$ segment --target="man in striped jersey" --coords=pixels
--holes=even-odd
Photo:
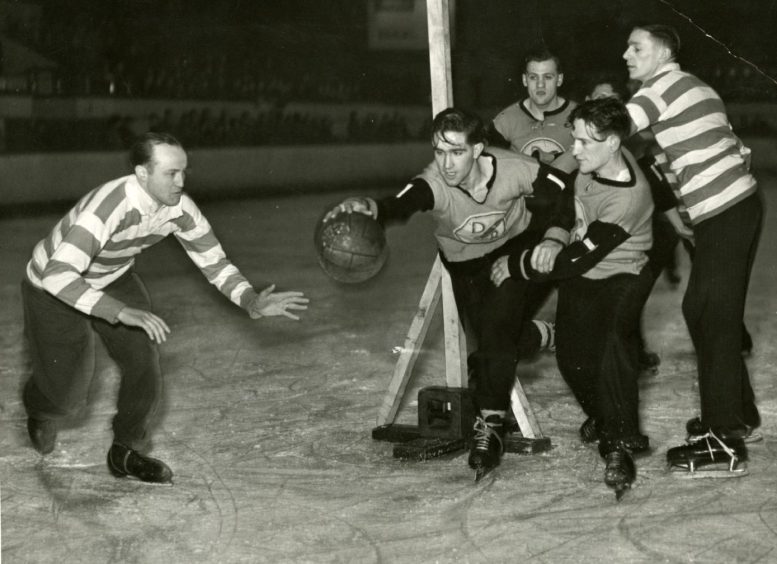
[[[695,252],[683,306],[683,313],[697,354],[702,417],[688,421],[688,431],[698,437],[687,444],[671,449],[667,455],[670,464],[693,469],[699,465],[726,462],[733,470],[736,460],[746,459],[747,453],[744,443],[760,420],[747,370],[741,355],[742,329],[747,288],[757,244],[762,216],[762,205],[755,180],[749,171],[749,151],[732,131],[723,102],[711,88],[696,77],[681,70],[676,60],[680,44],[676,30],[664,25],[635,26],[629,37],[627,49],[624,54],[630,78],[643,83],[627,105],[635,132],[650,128],[677,178],[679,211],[685,223],[693,229]]]
[[[173,233],[201,271],[224,295],[254,318],[282,315],[298,320],[293,311],[306,309],[308,300],[299,292],[274,292],[274,284],[258,293],[227,258],[210,225],[191,198],[183,192],[187,160],[185,151],[174,137],[161,133],[146,133],[131,148],[132,174],[108,182],[86,194],[35,248],[22,283],[25,329],[32,358],[32,375],[24,387],[23,400],[28,416],[28,430],[33,446],[42,454],[48,454],[55,448],[57,420],[74,411],[85,395],[92,374],[83,368],[92,365],[91,330],[98,334],[122,373],[113,425],[114,441],[107,455],[108,469],[117,477],[130,477],[149,482],[172,482],[172,471],[165,463],[141,454],[151,419],[160,400],[162,381],[158,348],[171,330],[165,321],[153,312],[148,292],[133,267],[136,255]]]

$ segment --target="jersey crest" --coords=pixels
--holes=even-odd
[[[506,231],[506,213],[499,211],[495,211],[486,213],[473,215],[469,215],[463,223],[453,230],[454,235],[456,239],[465,243],[488,243],[498,239],[504,236]]]

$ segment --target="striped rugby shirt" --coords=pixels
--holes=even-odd
[[[666,154],[671,169],[678,181],[678,198],[682,203],[684,219],[694,225],[727,209],[756,191],[757,187],[754,177],[749,173],[745,158],[748,151],[732,130],[722,101],[714,90],[696,77],[681,70],[677,63],[667,63],[645,82],[628,103],[627,107],[637,131],[650,127],[658,144]]]
[[[32,257],[27,266],[27,277],[35,287],[45,290],[79,311],[114,323],[125,304],[102,291],[105,287],[119,278],[133,266],[136,255],[171,234],[177,238],[191,259],[211,283],[236,304],[246,309],[256,296],[254,289],[238,270],[227,258],[209,223],[191,198],[184,193],[176,206],[159,205],[142,188],[133,174],[109,182],[89,192],[57,223],[49,234],[35,246]]]

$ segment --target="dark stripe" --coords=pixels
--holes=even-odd
[[[79,225],[74,225],[69,231],[63,241],[75,246],[89,256],[95,256],[100,250],[100,241],[89,230],[84,227]]]
[[[744,176],[741,167],[734,167],[723,174],[717,177],[710,183],[694,191],[689,194],[683,195],[683,203],[689,208],[711,197],[719,194],[732,184]]]
[[[110,252],[118,252],[135,247],[140,247],[144,248],[154,244],[165,238],[165,235],[154,234],[143,237],[139,237],[118,241],[108,241],[103,250]],[[143,249],[139,249],[131,254],[135,255]]]
[[[94,211],[94,213],[103,223],[107,223],[108,220],[119,206],[125,201],[126,196],[125,183],[121,183],[111,189],[107,195]]]

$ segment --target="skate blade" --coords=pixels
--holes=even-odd
[[[622,488],[616,488],[615,490],[616,502],[620,502],[624,496],[626,492],[630,490],[630,487],[624,487]]]
[[[729,468],[729,464],[707,465],[697,468],[692,471],[687,467],[673,466],[669,468],[670,473],[676,477],[684,479],[723,479],[746,477],[749,473],[746,462],[740,462],[733,470]]]
[[[493,469],[480,468],[476,468],[475,471],[474,479],[475,483],[479,482],[493,471]]]

